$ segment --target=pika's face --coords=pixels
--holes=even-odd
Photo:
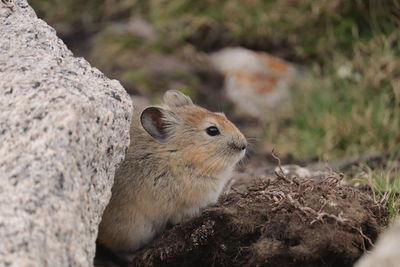
[[[180,114],[182,119],[181,125],[178,127],[181,132],[176,134],[177,139],[171,140],[171,142],[182,148],[182,152],[184,159],[198,166],[208,169],[216,170],[221,169],[221,170],[234,165],[244,156],[246,150],[247,142],[245,138],[232,122],[228,120],[224,114],[220,113],[214,113],[199,107],[194,106],[187,109]]]
[[[193,104],[190,98],[176,91],[167,91],[164,97],[164,106],[158,107],[150,107],[144,110],[141,116],[142,127],[161,145],[162,149],[169,151],[174,151],[181,157],[181,161],[187,165],[207,172],[214,173],[232,167],[244,156],[247,144],[246,139],[233,123],[228,120],[224,114],[211,112]]]

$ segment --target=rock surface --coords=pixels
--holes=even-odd
[[[38,18],[25,0],[1,0],[0,6],[0,194],[0,266],[89,266],[93,264],[97,227],[104,209],[109,199],[116,165],[122,160],[129,141],[129,127],[132,108],[131,100],[119,83],[108,79],[99,71],[93,68],[83,59],[74,57],[61,40],[57,38],[55,31],[44,22]]]
[[[355,266],[358,267],[371,267],[380,266],[391,267],[395,267],[400,265],[400,256],[399,252],[400,242],[400,218],[397,219],[390,229],[385,233],[380,236],[377,245],[372,252],[364,255],[358,262]]]

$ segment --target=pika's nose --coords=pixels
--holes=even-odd
[[[228,144],[230,148],[231,147],[233,149],[242,151],[246,149],[247,145],[248,144],[243,142],[241,143],[232,142]]]
[[[241,150],[245,150],[247,146],[246,144],[243,144],[237,147]]]

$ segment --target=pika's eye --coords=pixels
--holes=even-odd
[[[218,128],[214,126],[211,126],[206,129],[207,134],[211,136],[215,136],[220,134],[220,132]]]

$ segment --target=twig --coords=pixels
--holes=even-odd
[[[279,157],[275,155],[275,149],[273,148],[271,152],[272,157],[278,161],[278,166],[280,173],[278,171],[274,170],[275,175],[280,179],[284,180],[285,181],[290,184],[294,183],[298,185],[299,185],[299,182],[296,180],[289,180],[286,176],[283,170],[281,165],[281,161]]]
[[[325,212],[321,212],[323,207],[318,212],[310,207],[302,206],[299,202],[295,200],[288,194],[286,196],[289,201],[289,203],[293,205],[293,206],[301,211],[307,215],[307,214],[311,214],[317,217],[312,221],[311,221],[310,225],[312,225],[318,221],[324,222],[322,220],[326,217],[333,219],[339,223],[344,224],[350,220],[347,219],[342,217],[343,213],[341,211],[337,216],[333,214],[330,214]]]
[[[271,152],[272,157],[278,161],[278,167],[281,173],[280,175],[276,173],[278,172],[275,171],[275,172],[278,176],[279,177],[284,177],[286,179],[284,172],[281,165],[281,161],[279,157],[277,156],[276,156],[275,152],[275,148],[273,148]]]
[[[370,238],[364,234],[361,227],[357,228],[355,227],[353,227],[351,228],[359,232],[363,239],[367,240],[368,242],[371,246],[371,247],[375,247],[375,246]],[[364,250],[366,250],[365,246],[364,245]]]

